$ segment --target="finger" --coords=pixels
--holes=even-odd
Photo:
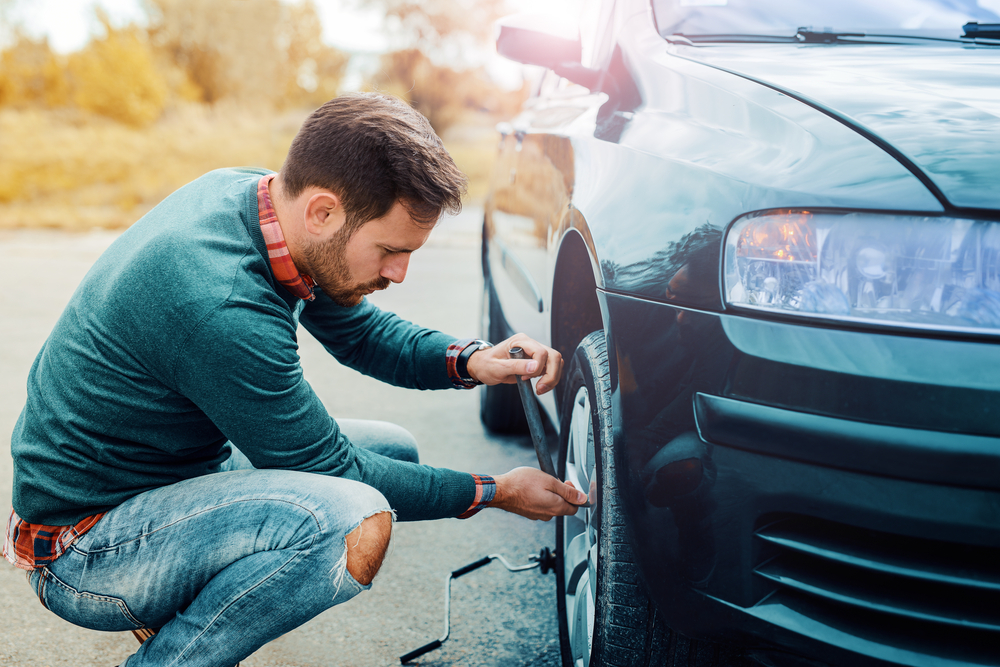
[[[501,356],[497,356],[489,359],[487,364],[481,365],[478,371],[478,379],[486,384],[512,384],[528,372],[529,365],[533,363],[532,359],[517,360],[508,358],[504,351]]]
[[[588,501],[588,495],[577,489],[570,483],[563,482],[558,484],[555,490],[566,502],[574,506],[585,505]]]
[[[526,380],[541,375],[547,368],[549,348],[542,345],[522,334],[516,334],[502,344],[507,348],[509,356],[509,349],[515,347],[520,347],[523,351],[526,359],[535,361],[537,365],[532,370],[522,373],[522,379]]]
[[[550,387],[555,384],[561,374],[562,364],[561,355],[553,349],[543,345],[521,334],[517,334],[503,344],[512,347],[520,347],[524,352],[526,357],[539,361],[537,372],[530,373],[530,377],[535,377],[547,374],[555,373],[554,377],[550,379],[548,383]],[[558,362],[554,363],[557,358]]]
[[[561,502],[559,508],[552,514],[555,516],[570,516],[574,515],[579,511],[580,507],[586,507],[586,504],[576,504],[565,502]]]
[[[551,354],[546,355],[548,361],[544,374],[539,380],[536,386],[536,391],[539,396],[551,390],[559,381],[561,377],[563,362],[561,354],[554,350],[551,350]]]
[[[529,379],[529,377],[535,377],[542,375],[547,370],[548,358],[549,357],[547,348],[542,348],[529,353],[530,358],[535,363],[534,370],[528,372],[529,376],[522,379]]]
[[[538,374],[538,362],[534,359],[525,359],[521,360],[511,359],[498,359],[501,375],[508,376],[507,382],[514,382],[518,376],[527,379]]]

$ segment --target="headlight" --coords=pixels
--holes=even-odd
[[[726,237],[724,286],[727,305],[794,315],[942,330],[1000,333],[1000,224],[987,221],[941,217],[914,217],[868,213],[816,213],[803,210],[783,210],[741,217],[731,228]]]

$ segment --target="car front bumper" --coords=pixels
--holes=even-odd
[[[1000,372],[1000,346],[988,341],[933,339],[880,332],[847,331],[695,311],[620,295],[601,293],[609,324],[616,454],[629,531],[644,579],[668,625],[686,635],[750,646],[776,664],[797,663],[931,665],[1000,664]]]

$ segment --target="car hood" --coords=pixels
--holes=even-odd
[[[679,47],[674,54],[756,80],[842,116],[888,142],[918,167],[954,207],[1000,210],[1000,49],[942,45],[739,45]]]

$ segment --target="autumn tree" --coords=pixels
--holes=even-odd
[[[12,45],[0,52],[0,106],[23,106],[40,104],[50,106],[60,106],[69,100],[69,89],[64,70],[64,66],[59,57],[50,48],[46,39],[34,40],[20,34],[16,34]]]
[[[502,90],[493,83],[482,68],[468,68],[460,70],[435,63],[420,49],[405,49],[388,53],[381,57],[379,70],[367,81],[367,89],[389,93],[407,101],[430,121],[436,132],[441,134],[471,112],[484,112],[507,116],[511,115],[522,99],[520,94]]]
[[[315,105],[334,97],[347,62],[345,55],[321,42],[322,27],[312,1],[290,4],[275,0],[147,0],[151,40],[188,73],[201,92],[203,101],[211,103],[228,98],[243,102],[267,103],[277,106]]]
[[[284,87],[282,93],[282,106],[316,107],[336,96],[349,59],[348,55],[322,43],[322,25],[312,0],[298,4],[282,5],[287,18],[281,33],[281,41],[286,44]]]
[[[102,38],[93,40],[81,51],[72,55],[68,64],[73,100],[76,106],[131,125],[144,125],[158,119],[167,101],[168,87],[156,66],[145,33],[136,28],[115,29],[103,18],[106,35]]]
[[[443,132],[471,111],[510,116],[524,98],[522,93],[501,90],[489,77],[482,66],[487,54],[492,53],[493,23],[508,11],[504,0],[354,0],[361,6],[376,8],[386,15],[386,23],[397,49],[381,58],[380,69],[369,78],[368,88],[386,91],[405,99],[427,117],[438,132]]]
[[[476,63],[475,51],[486,45],[492,38],[493,22],[508,12],[504,0],[354,0],[361,6],[378,8],[387,18],[390,29],[395,33],[396,47],[401,50],[416,48],[426,53],[431,59],[440,64],[461,62]]]

